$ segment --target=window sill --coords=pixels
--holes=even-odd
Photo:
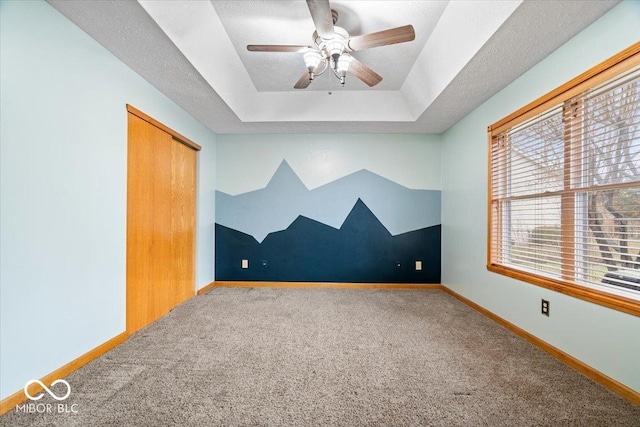
[[[570,296],[640,317],[640,301],[638,300],[604,292],[574,283],[545,277],[494,264],[487,265],[487,270],[499,274],[539,286]]]

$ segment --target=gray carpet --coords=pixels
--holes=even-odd
[[[76,404],[77,414],[28,414],[12,412],[0,418],[1,426],[250,426],[418,426],[640,426],[640,409],[583,376],[443,292],[435,290],[217,288],[206,295],[189,300],[162,319],[130,337],[125,343],[67,377],[73,392],[65,404]],[[56,404],[48,395],[39,402]]]

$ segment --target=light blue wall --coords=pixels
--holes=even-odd
[[[268,134],[262,135],[245,134],[241,135],[218,135],[217,152],[217,190],[232,196],[265,187],[284,159],[285,159],[306,187],[311,190],[363,169],[367,170],[411,189],[439,190],[441,186],[440,159],[440,135],[408,134]]]
[[[538,337],[635,390],[640,392],[640,318],[570,297],[486,271],[487,142],[486,127],[602,61],[640,40],[640,1],[626,1],[619,5],[448,130],[443,136],[442,159],[443,181],[442,206],[443,233],[442,250],[442,282],[457,292]],[[539,313],[541,297],[551,301],[551,316],[547,318]]]
[[[186,113],[45,2],[39,1],[1,1],[0,6],[0,91],[1,224],[0,277],[0,399],[22,389],[27,380],[42,377],[125,330],[125,279],[127,140],[127,116],[125,104],[129,103],[203,146],[199,155],[197,247],[197,288],[213,281],[213,249],[216,136]]]

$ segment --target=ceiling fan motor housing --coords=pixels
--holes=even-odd
[[[330,58],[337,59],[336,55],[338,56],[348,49],[348,45],[347,41],[350,37],[348,32],[341,27],[335,26],[334,29],[334,34],[332,38],[328,39],[324,39],[314,32],[314,43],[317,48],[324,53],[325,57]]]

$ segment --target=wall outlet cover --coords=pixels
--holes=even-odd
[[[549,316],[549,312],[550,304],[548,300],[541,299],[541,314],[546,315],[548,318]]]

